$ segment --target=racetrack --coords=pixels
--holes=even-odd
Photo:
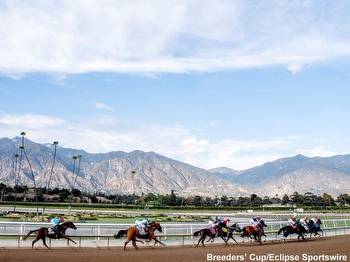
[[[126,252],[119,248],[106,249],[86,248],[74,248],[54,249],[48,250],[41,248],[33,250],[29,249],[0,249],[0,261],[13,262],[11,261],[22,262],[76,262],[109,261],[128,262],[135,261],[142,262],[146,261],[159,262],[164,262],[207,261],[207,254],[210,253],[216,255],[240,255],[244,256],[244,261],[250,261],[249,256],[252,254],[261,255],[272,254],[297,255],[301,256],[305,253],[309,255],[346,255],[349,259],[336,261],[350,261],[350,235],[315,239],[308,242],[298,242],[294,241],[285,244],[280,242],[273,242],[265,243],[261,246],[251,242],[237,245],[232,244],[226,247],[221,245],[202,248],[184,247],[170,247],[140,248],[137,252],[130,247]],[[320,261],[328,261],[326,260],[317,260]]]

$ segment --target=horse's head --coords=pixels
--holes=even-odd
[[[160,224],[158,223],[152,222],[150,225],[150,227],[154,229],[155,230],[159,230],[157,231],[162,232],[162,228]]]
[[[226,224],[227,223],[225,223],[222,221],[221,220],[218,224],[219,227],[227,227]]]
[[[77,228],[74,224],[73,222],[66,222],[60,225],[60,226],[65,229],[69,229],[68,228],[76,230]]]
[[[240,232],[241,228],[240,227],[237,223],[235,223],[231,225],[230,228],[235,231]]]
[[[322,224],[322,222],[320,218],[318,218],[316,222],[316,224],[320,224],[318,225]]]
[[[260,220],[260,223],[262,227],[267,227],[267,226],[264,221],[265,220]]]

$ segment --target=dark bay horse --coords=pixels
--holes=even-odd
[[[228,242],[231,238],[237,245],[238,243],[234,237],[233,238],[233,233],[236,232],[240,232],[240,228],[238,224],[236,223],[235,223],[230,226],[222,225],[221,225],[223,230],[222,234],[226,239],[228,245]],[[214,242],[215,235],[211,235],[211,239],[208,239],[207,242],[211,241]]]
[[[323,229],[322,231],[321,226],[322,222],[321,219],[318,218],[316,221],[316,224],[313,220],[309,220],[307,223],[308,227],[309,228],[308,233],[310,233],[310,238],[308,239],[311,239],[312,235],[316,236],[320,236],[322,235],[317,232],[322,232],[323,235]]]
[[[229,238],[230,239],[232,239],[237,243],[233,236],[233,232],[237,230],[237,233],[239,228],[237,224],[233,224],[232,226],[228,227],[222,222],[220,222],[217,226],[217,234],[213,234],[210,229],[211,228],[205,228],[198,231],[194,232],[193,236],[200,236],[200,237],[196,246],[197,248],[201,242],[202,246],[205,246],[204,242],[207,237],[209,237],[209,238],[206,242],[212,241],[213,242],[215,237],[220,237],[225,243],[227,246]]]
[[[266,227],[264,220],[260,220],[260,224],[258,225],[259,229],[254,228],[256,227],[250,226],[246,226],[241,230],[238,231],[243,233],[241,235],[242,238],[247,237],[252,237],[261,244],[262,244],[261,241],[262,236],[266,236],[264,232],[264,227]]]
[[[68,228],[76,230],[77,229],[73,222],[66,222],[57,226],[57,238],[55,234],[49,234],[49,231],[47,227],[43,227],[35,230],[30,231],[26,236],[24,236],[23,240],[27,239],[30,234],[35,233],[36,237],[32,242],[32,248],[33,248],[35,243],[39,240],[41,239],[45,247],[49,248],[46,243],[46,237],[53,239],[59,239],[61,238],[66,239],[76,244],[76,242],[67,236],[66,235],[65,233]]]
[[[147,234],[142,235],[139,231],[136,226],[133,226],[129,228],[124,230],[120,230],[115,236],[114,234],[114,238],[119,239],[120,237],[127,236],[127,240],[124,245],[124,250],[126,250],[126,246],[131,240],[132,242],[133,247],[137,250],[138,248],[135,242],[139,242],[144,243],[143,241],[138,239],[149,240],[149,241],[153,240],[155,241],[154,246],[158,243],[162,245],[165,245],[160,241],[159,241],[155,235],[155,230],[162,232],[162,228],[160,224],[158,223],[153,222],[148,225],[148,230]]]
[[[305,240],[305,236],[303,235],[307,233],[307,232],[305,228],[304,228],[299,222],[295,228],[289,225],[283,227],[279,230],[277,234],[279,235],[280,234],[283,232],[284,243],[285,241],[286,243],[286,238],[289,236],[287,235],[296,234],[298,235],[298,240],[300,240],[300,236],[304,242]]]

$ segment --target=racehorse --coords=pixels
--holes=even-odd
[[[250,226],[246,226],[242,229],[237,232],[242,232],[241,236],[242,238],[247,237],[252,237],[261,244],[261,237],[264,236],[266,237],[265,233],[263,228],[266,227],[264,220],[260,220],[259,226],[258,224],[259,229],[254,228],[256,227]]]
[[[126,250],[126,246],[131,240],[132,242],[133,247],[137,250],[138,248],[136,244],[136,242],[145,243],[142,241],[138,239],[144,239],[149,241],[153,240],[155,241],[154,246],[158,243],[162,245],[165,245],[160,241],[159,241],[155,235],[155,230],[157,230],[162,233],[162,228],[160,224],[158,223],[152,222],[147,226],[148,230],[147,234],[142,235],[139,231],[136,226],[129,227],[129,228],[124,230],[120,230],[114,237],[115,239],[119,239],[120,237],[127,236],[127,240],[124,245],[124,250]]]
[[[240,232],[240,228],[238,224],[236,223],[235,223],[230,226],[226,227],[226,225],[225,224],[223,228],[222,226],[223,236],[226,237],[226,240],[228,243],[229,239],[232,239],[237,245],[238,243],[234,237],[233,238],[233,234],[236,230],[236,232]],[[212,234],[211,237],[211,239],[208,239],[207,242],[211,241],[214,242],[215,235]]]
[[[229,244],[227,243],[230,238],[234,240],[237,243],[233,236],[233,232],[238,230],[238,225],[236,224],[231,225],[233,226],[227,227],[225,223],[221,222],[217,225],[217,234],[213,234],[211,230],[209,228],[205,228],[198,231],[194,232],[193,236],[200,236],[200,237],[196,246],[197,248],[201,242],[202,246],[205,246],[204,241],[208,236],[209,238],[206,242],[212,241],[213,242],[215,237],[221,237],[225,243],[225,245]]]
[[[308,227],[309,228],[308,233],[310,233],[310,238],[308,239],[311,239],[312,234],[315,236],[320,236],[322,235],[317,232],[322,232],[323,234],[323,229],[322,231],[321,226],[322,222],[321,219],[318,218],[316,222],[316,224],[313,220],[309,220],[307,223]]]
[[[299,241],[301,236],[302,238],[302,240],[305,241],[304,233],[305,235],[307,232],[305,228],[298,222],[295,228],[289,225],[283,227],[279,230],[277,234],[279,235],[282,231],[283,232],[284,242],[286,242],[286,238],[291,234],[298,234],[298,239]]]
[[[41,239],[45,247],[49,248],[46,243],[46,237],[50,238],[51,239],[58,239],[62,238],[72,242],[75,244],[77,243],[66,235],[65,233],[68,228],[76,230],[77,229],[73,222],[66,222],[57,226],[57,235],[53,234],[49,234],[49,231],[47,227],[43,227],[35,230],[30,231],[23,239],[24,240],[28,238],[28,236],[34,233],[36,234],[36,238],[32,241],[32,248],[33,248],[35,243],[39,240]]]

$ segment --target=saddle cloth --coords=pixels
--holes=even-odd
[[[217,228],[215,227],[210,227],[210,230],[211,234],[216,234],[217,232]]]
[[[54,234],[55,234],[55,232],[53,228],[48,228],[48,234],[51,234],[49,235]]]

